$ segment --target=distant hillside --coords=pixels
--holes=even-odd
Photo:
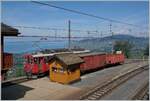
[[[115,43],[115,41],[127,41],[133,44],[133,46],[134,46],[132,50],[134,51],[137,50],[141,50],[145,49],[145,48],[149,41],[149,38],[140,37],[136,37],[128,35],[114,35],[113,37],[111,36],[106,37],[102,38],[85,39],[83,40],[77,41],[73,41],[72,43],[72,47],[76,46],[77,47],[81,47],[87,49],[89,49],[93,51],[100,51],[107,52],[111,52],[112,46],[112,39]]]

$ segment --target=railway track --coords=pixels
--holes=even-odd
[[[124,74],[121,74],[119,77],[119,75],[111,80],[102,85],[99,85],[95,88],[88,92],[84,95],[83,94],[80,98],[80,100],[99,100],[103,97],[109,93],[114,89],[125,82],[131,78],[144,71],[148,69],[148,65],[144,66],[143,66],[139,68],[128,72]]]
[[[132,98],[132,100],[148,100],[149,98],[149,93],[148,95],[149,89],[149,83],[148,82],[146,83],[145,84]]]
[[[33,79],[27,79],[27,77],[25,76],[21,77],[14,78],[10,80],[8,80],[2,81],[2,87],[5,87],[13,85],[24,82],[31,80]],[[136,61],[131,61],[123,64],[129,64],[134,63],[139,61],[140,60]]]
[[[123,64],[128,64],[140,62],[143,61],[141,62],[145,61],[149,61],[147,60],[146,60],[136,59],[138,60],[134,59],[127,59],[125,63]]]

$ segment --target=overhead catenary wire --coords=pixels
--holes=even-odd
[[[58,38],[65,39],[69,37],[67,36],[57,36],[59,37],[53,36],[44,36],[32,35],[34,36],[28,35],[19,35],[21,36],[16,36],[16,38],[21,37],[36,37],[34,38],[38,37],[37,38],[43,37],[52,38]],[[90,38],[88,36],[86,37],[74,36],[70,37],[75,39],[82,38]],[[96,37],[92,36],[91,38],[99,38],[95,36]]]
[[[21,26],[15,25],[11,27],[25,28],[32,29],[46,30],[55,30],[53,31],[59,30],[64,31],[68,31],[68,29],[58,28],[42,27],[32,26]],[[83,30],[75,29],[71,29],[71,31],[80,32],[87,32],[87,30]],[[92,31],[88,30],[91,32],[98,32],[95,30],[90,30]]]
[[[47,5],[47,6],[59,9],[63,10],[74,13],[83,15],[92,17],[103,20],[116,23],[124,24],[129,25],[135,27],[146,28],[148,27],[143,27],[139,25],[132,24],[121,21],[117,20],[115,20],[108,18],[102,17],[95,15],[83,12],[79,11],[66,8],[54,5],[53,4],[45,3],[37,1],[31,1],[31,2],[42,5]]]

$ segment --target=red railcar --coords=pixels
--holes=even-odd
[[[26,73],[32,73],[34,75],[44,74],[48,72],[49,70],[48,62],[46,61],[48,57],[49,56],[39,55],[33,55],[27,54],[23,57],[25,58],[24,69]]]
[[[103,68],[101,67],[105,66],[105,62],[106,58],[105,60],[106,56],[105,53],[88,53],[84,54],[79,54],[79,55],[84,61],[85,62],[81,64],[80,67],[81,72],[88,71],[89,70],[93,70],[99,68]]]
[[[81,64],[80,67],[81,72],[89,71],[92,70],[102,68],[105,66],[110,65],[116,64],[123,63],[125,59],[124,56],[124,54],[113,54],[99,53],[87,53],[85,54],[78,54],[84,61],[85,62]]]
[[[106,57],[106,64],[109,65],[115,64],[124,63],[124,59],[125,60],[124,54],[107,54]]]
[[[9,53],[5,53],[3,54],[4,58],[4,63],[2,67],[4,67],[1,69],[10,69],[13,65],[13,54]]]
[[[6,79],[6,75],[7,71],[13,67],[13,54],[9,53],[5,53],[1,55],[3,55],[3,61],[0,62],[3,62],[1,68],[2,66],[1,71],[2,69],[1,74],[1,80],[5,80]]]

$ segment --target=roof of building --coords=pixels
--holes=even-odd
[[[99,55],[102,54],[100,55],[105,54],[107,53],[103,52],[90,52],[88,53],[79,53],[78,56],[81,57],[94,55]]]
[[[79,64],[84,62],[78,55],[71,53],[67,53],[63,54],[55,54],[57,55],[53,56],[62,62],[67,65]]]
[[[3,23],[1,23],[1,32],[3,36],[18,36],[16,35],[20,34],[18,30],[19,29],[14,28]]]

